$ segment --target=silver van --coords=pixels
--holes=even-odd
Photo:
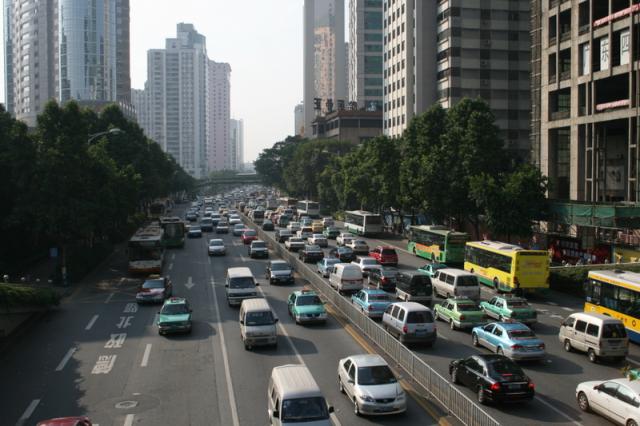
[[[251,271],[248,267],[235,267],[233,268],[228,268],[227,271],[225,286],[226,295],[229,306],[236,306],[241,304],[244,299],[254,298],[257,297],[257,290],[256,286],[259,285],[256,281]]]
[[[261,298],[243,299],[240,309],[239,318],[241,336],[246,350],[248,350],[255,346],[277,346],[277,329],[276,325],[278,319],[266,300]]]
[[[568,353],[574,349],[582,352],[586,352],[591,362],[595,362],[601,358],[608,358],[619,362],[625,359],[628,353],[628,337],[623,323],[619,320],[603,314],[580,312],[572,314],[563,321],[559,333],[559,339]]]
[[[472,299],[478,301],[480,300],[480,287],[477,277],[473,274],[464,270],[452,268],[443,268],[436,271],[435,275],[431,280],[433,288],[434,294],[445,298],[456,297],[463,297]]]
[[[334,408],[328,405],[320,389],[307,367],[299,364],[290,364],[273,368],[268,386],[268,417],[271,425],[278,426],[294,425],[321,426],[331,426],[330,414]]]
[[[364,278],[361,269],[357,265],[344,263],[335,264],[331,273],[330,272],[329,280],[330,286],[336,289],[341,294],[347,292],[354,293],[364,288]]]
[[[437,330],[432,310],[424,305],[414,302],[397,302],[388,306],[383,315],[382,324],[385,329],[403,343],[423,343],[429,347],[435,343],[437,336]]]

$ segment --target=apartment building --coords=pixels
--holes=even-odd
[[[640,252],[635,247],[640,246],[640,217],[638,177],[639,82],[637,70],[640,47],[640,3],[636,0],[534,0],[532,4],[532,33],[533,37],[532,74],[540,86],[532,94],[532,143],[535,161],[550,181],[549,197],[552,201],[548,221],[541,223],[541,231],[549,239],[565,245],[572,244],[574,249],[587,255],[596,251],[611,251],[613,261],[640,259]]]

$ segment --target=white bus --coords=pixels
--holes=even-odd
[[[367,211],[358,210],[356,211],[346,211],[344,222],[345,227],[348,231],[357,235],[370,235],[382,233],[383,227],[382,222],[382,218],[379,214],[375,214]]]
[[[152,225],[138,230],[129,241],[128,246],[128,269],[131,274],[157,274],[161,273],[164,259],[164,246],[163,242],[164,232],[161,227]]]
[[[297,213],[298,217],[304,216],[308,216],[312,218],[320,218],[320,210],[319,203],[314,201],[306,200],[302,200],[297,202]]]

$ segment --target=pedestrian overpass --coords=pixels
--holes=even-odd
[[[259,184],[263,182],[262,178],[260,175],[253,173],[239,173],[235,175],[214,176],[203,179],[198,183],[197,187],[201,188],[209,186],[213,187],[226,186],[230,186],[254,184]]]

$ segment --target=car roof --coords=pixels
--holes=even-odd
[[[471,357],[477,358],[489,363],[497,361],[502,361],[511,362],[515,364],[516,363],[509,358],[503,355],[495,354],[477,353],[479,354],[475,354]]]
[[[214,242],[222,242],[224,245],[224,240],[222,239],[212,239],[209,241],[209,245],[210,244]]]
[[[388,365],[385,359],[381,356],[377,354],[360,354],[356,355],[353,355],[349,357],[358,367],[378,366],[383,365]]]
[[[166,305],[171,305],[186,304],[187,302],[188,301],[184,298],[180,297],[171,297],[167,299],[166,299],[164,303]]]
[[[515,330],[530,330],[530,328],[524,324],[523,324],[519,322],[498,322],[497,325],[499,325],[508,331]]]
[[[430,311],[432,310],[428,307],[419,303],[415,302],[394,302],[393,305],[396,305],[405,309],[405,310],[412,311],[423,311],[427,310]]]
[[[283,260],[272,260],[269,262],[273,265],[274,264],[282,264],[289,265],[288,262],[287,262]]]
[[[294,291],[293,293],[297,296],[304,294],[307,295],[318,295],[316,291],[311,289],[306,288],[302,288],[304,289]]]
[[[445,273],[449,274],[453,276],[475,276],[472,273],[461,269],[455,268],[446,267],[444,268],[440,268],[438,269],[440,273]]]
[[[388,293],[385,291],[380,289],[376,289],[366,288],[362,290],[360,290],[368,294],[383,294],[387,295]]]
[[[446,299],[447,301],[455,303],[471,303],[476,304],[476,303],[473,299],[466,297],[451,297]]]

